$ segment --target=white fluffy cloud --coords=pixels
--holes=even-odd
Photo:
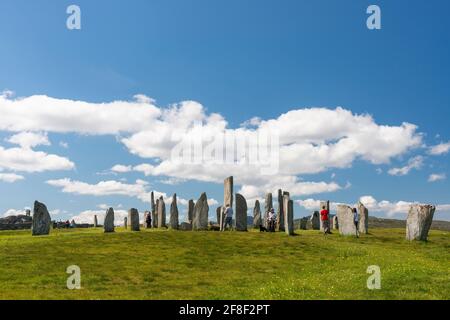
[[[74,168],[75,164],[68,159],[57,155],[50,154],[40,151],[35,151],[29,148],[12,148],[6,149],[0,146],[0,168],[17,172],[28,172],[28,173],[49,171],[70,170]]]
[[[410,173],[410,171],[414,169],[418,170],[422,168],[424,160],[425,159],[421,156],[417,156],[409,160],[407,165],[403,167],[399,168],[393,168],[388,171],[389,174],[395,176],[404,176]]]
[[[447,179],[446,174],[431,174],[428,179],[428,182],[435,182]]]
[[[208,114],[201,104],[191,101],[185,101],[167,108],[157,107],[152,99],[139,94],[133,101],[116,101],[105,103],[93,103],[39,96],[14,99],[7,95],[0,95],[0,130],[18,132],[47,132],[121,135],[120,141],[128,148],[129,152],[140,157],[157,160],[156,165],[144,164],[134,167],[134,171],[141,171],[146,175],[166,178],[170,181],[177,179],[221,183],[224,176],[233,175],[239,178],[242,193],[250,197],[252,193],[262,194],[281,187],[296,196],[335,191],[344,188],[335,182],[308,182],[300,179],[300,175],[320,173],[333,168],[350,168],[355,160],[363,160],[373,164],[383,164],[421,145],[422,137],[414,124],[405,123],[395,126],[377,124],[371,116],[366,114],[355,114],[343,108],[306,108],[290,111],[274,119],[264,120],[255,117],[237,129],[229,128],[227,121],[219,114]],[[233,152],[230,157],[232,161],[224,164],[208,154],[214,137],[232,135],[240,141],[248,140],[250,144],[246,147],[249,153],[255,148],[252,144],[260,135],[268,132],[279,137],[279,157],[266,159],[260,155],[259,160],[271,165],[276,164],[279,169],[271,174],[261,174],[261,162],[254,164],[248,162],[245,156]],[[205,148],[201,162],[182,162],[172,159],[174,148],[188,138]],[[113,168],[115,172],[125,173],[132,169],[126,164]],[[225,157],[231,154],[226,148]]]
[[[44,145],[49,146],[50,144],[47,134],[43,133],[23,132],[21,132],[10,137],[7,141],[13,144],[17,144],[23,148],[32,148],[40,145]]]
[[[0,171],[0,182],[13,183],[22,180],[26,179],[25,178],[24,176],[15,174],[13,173],[1,173]]]
[[[434,155],[442,155],[448,153],[450,150],[450,140],[449,142],[436,145],[429,148],[429,154]]]

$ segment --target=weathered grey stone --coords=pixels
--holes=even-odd
[[[127,231],[128,227],[128,218],[126,217],[124,217],[124,227]]]
[[[253,212],[253,226],[254,228],[258,228],[263,225],[262,221],[262,217],[261,213],[260,204],[259,200],[256,200]]]
[[[172,202],[170,208],[170,216],[169,225],[171,229],[178,230],[179,224],[179,214],[177,204],[177,196],[175,193],[172,198]]]
[[[236,231],[247,231],[247,211],[248,209],[246,200],[242,195],[237,193],[235,196],[236,198],[236,227]]]
[[[50,232],[51,218],[49,213],[45,204],[35,201],[34,206],[33,216],[32,223],[32,236],[48,235]]]
[[[28,217],[32,216],[31,215],[31,210],[30,209],[26,209],[26,214],[24,214]]]
[[[338,230],[339,228],[338,217],[336,214],[333,218],[333,228],[334,230]]]
[[[321,223],[320,222],[320,213],[317,211],[316,211],[311,215],[310,219],[311,225],[311,229],[314,230],[320,230]]]
[[[163,197],[161,196],[157,201],[157,206],[158,204],[157,211],[157,216],[158,224],[158,228],[166,228],[166,206]]]
[[[411,206],[408,215],[407,219],[406,234],[406,239],[410,241],[417,240],[423,241],[427,241],[428,235],[433,219],[436,207],[432,205],[426,205],[416,204]]]
[[[271,209],[273,209],[273,204],[272,193],[267,193],[265,197],[265,204],[264,221],[264,225],[267,229],[268,225],[268,215]]]
[[[356,236],[357,234],[357,230],[354,221],[354,216],[353,209],[350,207],[346,205],[338,205],[337,211],[337,215],[339,224],[339,232],[341,235],[350,236]]]
[[[301,218],[300,220],[300,224],[299,228],[302,230],[307,230],[307,226],[309,219],[307,218]]]
[[[329,214],[328,217],[329,222],[329,226],[333,225],[332,224],[332,221],[330,209],[330,202],[328,201],[321,201],[320,204],[319,213],[319,217],[320,217],[320,213],[323,209],[324,205]],[[319,220],[320,226],[320,230],[323,231],[322,219],[320,218]]]
[[[360,235],[361,234],[368,234],[368,230],[369,226],[368,227],[369,219],[369,212],[367,208],[360,202],[359,201],[358,207],[359,219],[359,223],[358,227]]]
[[[151,195],[151,214],[152,224],[152,228],[156,228],[158,227],[157,210],[157,205],[155,202],[154,192],[152,192]]]
[[[216,220],[218,225],[220,226],[221,222],[221,218],[222,206],[220,206],[216,208],[216,219],[218,220]]]
[[[98,226],[98,220],[97,215],[94,215],[94,228],[97,228]]]
[[[290,200],[290,196],[286,193],[283,197],[283,207],[284,219],[283,219],[285,224],[284,229],[287,235],[294,235],[294,219],[293,204],[293,200]]]
[[[104,231],[105,233],[114,232],[114,210],[113,208],[109,208],[106,213],[104,223]]]
[[[156,228],[158,227],[157,222],[157,217],[156,210],[155,212],[151,212],[152,224],[152,228]]]
[[[192,230],[197,231],[208,230],[208,222],[209,206],[207,201],[207,197],[206,193],[202,193],[200,197],[196,203],[195,204],[193,214],[193,219]]]
[[[190,199],[188,203],[188,211],[187,222],[192,225],[192,224],[194,217],[194,209],[195,205],[194,200]]]
[[[130,227],[131,231],[140,231],[140,227],[139,214],[138,210],[134,208],[133,208],[128,211],[128,220],[130,224]]]
[[[224,205],[222,206],[226,207],[228,206],[233,207],[233,188],[234,190],[233,183],[233,177],[231,176],[224,180]]]
[[[277,201],[278,205],[277,212],[277,227],[278,231],[285,231],[285,225],[284,220],[285,216],[284,211],[284,195],[282,190],[280,188],[278,191],[278,196]]]
[[[192,225],[190,223],[184,222],[180,224],[179,229],[179,230],[184,231],[192,231]]]

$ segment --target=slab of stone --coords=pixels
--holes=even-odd
[[[350,206],[344,205],[338,205],[337,211],[337,215],[339,224],[339,232],[341,235],[348,236],[355,236],[357,235],[357,231],[356,227],[354,223],[354,215],[353,210]]]
[[[360,235],[361,234],[368,234],[369,226],[369,212],[367,208],[360,202],[359,201],[358,207],[359,223],[358,227]]]
[[[172,198],[172,202],[170,208],[170,215],[169,226],[171,229],[178,230],[179,226],[179,214],[177,204],[177,196],[175,193]]]
[[[164,200],[164,199],[162,196],[158,199],[157,204],[158,204],[157,211],[158,228],[166,228],[166,206]]]
[[[130,224],[130,227],[131,231],[140,231],[140,227],[139,214],[138,210],[134,208],[133,208],[128,211],[128,220]]]
[[[193,220],[194,216],[194,209],[195,205],[194,200],[190,199],[188,203],[188,209],[187,222],[192,225]]]
[[[285,216],[284,211],[284,195],[282,190],[280,189],[278,190],[277,205],[278,203],[277,212],[277,227],[278,231],[285,231],[285,225],[284,220]]]
[[[35,201],[34,206],[32,222],[32,235],[35,236],[48,235],[50,232],[51,218],[49,213],[45,204]]]
[[[264,225],[267,229],[268,227],[268,216],[271,209],[273,209],[273,200],[272,193],[267,193],[265,197],[265,204],[264,221]]]
[[[181,231],[192,231],[192,225],[190,223],[184,222],[180,224],[179,229]]]
[[[234,188],[233,183],[233,177],[231,176],[224,180],[224,202],[223,206],[226,207],[228,206],[232,208],[233,206],[233,192]]]
[[[235,211],[236,218],[235,220],[236,226],[235,225],[236,231],[247,231],[247,211],[248,209],[246,200],[242,195],[237,193],[235,196],[236,198],[236,213]]]
[[[406,232],[406,239],[410,241],[418,240],[421,241],[427,241],[428,235],[433,219],[436,208],[435,206],[431,205],[416,204],[411,206],[408,215],[407,219]]]
[[[126,217],[124,217],[124,227],[127,231],[128,227],[128,218]]]
[[[97,215],[94,215],[94,228],[97,228],[98,226],[98,220]]]
[[[318,211],[314,211],[310,218],[311,228],[313,230],[320,230],[321,226],[320,217],[320,213]]]
[[[301,218],[300,220],[300,224],[299,229],[303,230],[307,230],[307,227],[309,219],[307,218]]]
[[[283,197],[283,207],[284,219],[283,219],[285,224],[284,229],[287,235],[291,236],[294,235],[294,219],[293,204],[293,200],[290,200],[290,196],[286,193]]]
[[[262,217],[259,200],[256,200],[253,212],[253,227],[259,229],[259,227],[263,225]]]
[[[209,206],[207,201],[207,197],[206,193],[202,193],[200,197],[196,203],[195,204],[193,214],[193,219],[192,230],[195,231],[203,231],[208,230],[208,222]]]
[[[114,210],[113,208],[109,208],[106,212],[104,223],[104,232],[107,233],[114,232]]]

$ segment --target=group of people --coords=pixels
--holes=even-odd
[[[324,235],[331,234],[332,234],[330,230],[329,211],[326,207],[327,206],[323,206],[321,211],[320,212],[320,218],[322,223],[322,227],[324,234]],[[356,228],[356,234],[359,239],[359,216],[356,208],[352,208],[353,216],[353,221]]]

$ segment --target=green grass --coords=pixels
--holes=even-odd
[[[80,230],[53,230],[50,236],[32,237],[28,231],[0,232],[0,299],[262,299],[266,300],[281,299],[450,299],[450,232],[431,231],[428,243],[406,242],[403,229],[372,229],[372,234],[359,239],[342,237],[337,234],[325,237],[317,231],[297,231],[298,236],[288,237],[282,233],[271,234],[255,232],[241,233],[155,231],[127,232],[119,228],[115,234],[104,234],[101,229]],[[379,265],[382,273],[382,290],[367,290],[366,283],[369,276],[366,272],[368,265]],[[77,265],[81,268],[82,290],[67,290],[66,285],[68,265]]]

